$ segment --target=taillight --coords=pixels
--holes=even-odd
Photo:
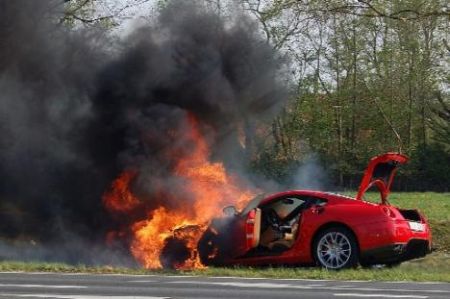
[[[383,206],[382,209],[384,213],[388,216],[392,218],[396,218],[396,216],[394,212],[388,207],[387,206]]]

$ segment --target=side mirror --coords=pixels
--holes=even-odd
[[[237,210],[236,210],[235,206],[234,206],[230,205],[232,206],[227,206],[224,208],[223,209],[223,213],[224,215],[229,217],[231,216],[235,216],[237,214]]]

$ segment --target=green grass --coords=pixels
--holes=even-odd
[[[450,282],[450,193],[436,193],[426,192],[424,193],[393,193],[390,197],[391,204],[404,208],[417,208],[425,214],[431,224],[433,235],[434,246],[437,250],[424,258],[410,261],[393,268],[375,268],[365,269],[361,268],[338,271],[330,271],[318,268],[289,268],[285,267],[269,268],[254,268],[244,267],[216,268],[212,267],[205,269],[186,271],[165,270],[151,271],[142,269],[105,266],[94,267],[83,265],[70,265],[58,263],[0,261],[0,271],[54,272],[62,272],[71,273],[75,272],[111,274],[115,273],[132,274],[196,275],[205,276],[229,276],[252,277],[283,278],[323,279],[350,280],[376,280],[399,281],[441,281]],[[378,201],[378,194],[370,193],[365,197],[372,201]]]
[[[450,193],[419,192],[409,192],[407,193],[392,193],[389,197],[389,202],[393,205],[404,208],[410,208],[417,209],[424,213],[425,215],[430,221],[444,222],[450,222]],[[371,192],[366,195],[366,199],[373,202],[379,202],[379,197],[378,193]]]
[[[62,263],[58,263],[34,261],[29,261],[25,262],[21,261],[8,261],[0,261],[0,272],[41,272],[74,273],[106,274],[131,274],[135,275],[144,274],[174,274],[179,272],[175,270],[148,270],[141,268],[131,268],[112,266],[90,266],[82,264],[73,265]]]
[[[450,255],[443,253],[433,253],[425,258],[403,263],[400,267],[390,268],[375,268],[365,269],[361,268],[336,271],[331,271],[319,268],[300,268],[277,267],[261,268],[241,267],[219,268],[212,267],[205,269],[179,271],[173,270],[149,270],[133,268],[125,268],[104,266],[96,267],[81,265],[70,265],[58,263],[4,261],[0,262],[0,271],[48,272],[71,273],[109,274],[158,275],[181,275],[217,276],[252,277],[278,278],[317,279],[344,280],[366,280],[389,281],[439,281],[450,282]]]

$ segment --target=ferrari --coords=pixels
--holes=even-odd
[[[214,218],[198,243],[198,252],[201,262],[206,265],[226,266],[231,265],[257,266],[268,265],[316,265],[331,269],[340,269],[359,266],[367,266],[383,264],[389,266],[397,265],[404,261],[425,256],[430,252],[432,243],[430,227],[424,215],[416,209],[404,209],[389,204],[388,197],[397,167],[409,161],[407,156],[397,153],[387,153],[371,159],[364,174],[357,194],[355,198],[329,192],[306,190],[295,190],[278,193],[267,196],[261,194],[250,201],[239,213],[234,206],[225,207],[223,217]],[[381,199],[378,203],[366,201],[364,196],[371,187],[378,189]]]

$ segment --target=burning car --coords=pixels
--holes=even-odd
[[[339,269],[353,267],[359,263],[364,266],[375,264],[395,265],[407,260],[424,256],[431,251],[431,231],[426,219],[419,211],[399,208],[389,204],[388,197],[394,176],[398,166],[409,161],[406,156],[396,153],[388,153],[372,158],[365,172],[356,198],[326,192],[306,190],[287,191],[267,196],[261,195],[254,198],[239,213],[234,206],[229,206],[224,209],[224,217],[214,219],[198,242],[198,250],[201,262],[206,265],[278,265],[315,264],[332,269]],[[365,192],[372,187],[378,188],[381,196],[381,203],[372,203],[364,200]]]

